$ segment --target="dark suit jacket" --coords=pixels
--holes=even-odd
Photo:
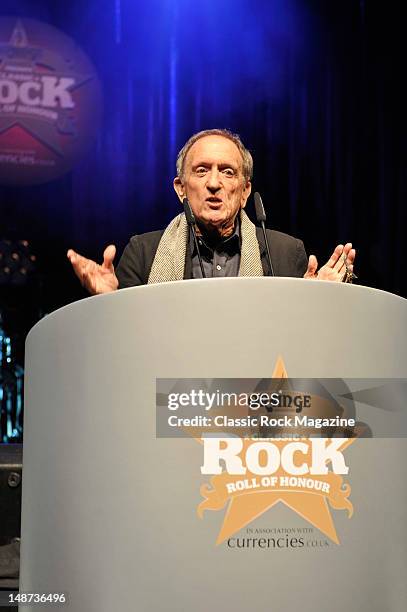
[[[147,284],[154,257],[164,230],[161,230],[133,236],[124,251],[116,270],[116,274],[119,281],[119,288],[123,288],[140,285]],[[273,230],[266,230],[268,239],[273,267],[276,276],[302,277],[307,268],[307,256],[302,241],[283,233]],[[256,227],[256,231],[264,274],[266,277],[270,272],[262,230]],[[186,248],[184,279],[191,279],[192,263],[190,249]]]

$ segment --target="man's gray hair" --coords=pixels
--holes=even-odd
[[[239,136],[226,129],[209,129],[193,134],[178,153],[176,165],[177,172],[177,176],[182,179],[184,171],[185,161],[188,152],[194,143],[203,137],[215,135],[224,137],[232,141],[237,147],[241,153],[243,165],[243,175],[246,181],[251,180],[253,173],[253,161],[252,156],[248,149],[244,146]]]

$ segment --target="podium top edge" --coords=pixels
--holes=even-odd
[[[82,303],[89,300],[111,298],[115,295],[129,292],[130,291],[148,291],[163,287],[189,286],[191,285],[196,286],[213,282],[220,283],[260,283],[288,283],[292,284],[297,283],[317,284],[321,286],[340,287],[344,290],[353,291],[361,290],[391,296],[407,303],[407,299],[397,294],[380,289],[359,284],[339,283],[326,280],[319,280],[280,276],[272,277],[269,276],[265,277],[237,277],[186,279],[151,284],[147,284],[123,288],[117,291],[105,294],[89,296],[68,304],[45,316],[51,316],[51,315],[75,304]]]
[[[332,291],[350,291],[386,295],[390,298],[396,299],[407,304],[407,299],[395,294],[379,289],[357,284],[353,284],[339,283],[331,281],[286,277],[230,277],[220,278],[190,279],[130,287],[121,289],[117,291],[109,293],[87,297],[68,304],[46,315],[32,327],[27,337],[31,334],[31,332],[46,321],[63,313],[69,311],[85,304],[89,304],[95,300],[103,300],[108,301],[117,299],[117,295],[124,295],[130,292],[139,293],[156,291],[160,291],[169,287],[173,289],[181,287],[186,288],[192,285],[198,288],[206,284],[216,283],[233,284],[239,283],[249,285],[272,283],[276,285],[288,285],[299,284],[299,286],[312,283],[312,285],[330,287]]]

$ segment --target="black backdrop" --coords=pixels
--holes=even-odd
[[[42,309],[44,313],[84,296],[64,256],[69,246],[99,260],[105,245],[113,241],[121,251],[132,234],[163,227],[180,209],[172,187],[176,153],[192,132],[211,127],[226,127],[240,134],[255,159],[254,189],[260,191],[266,204],[269,226],[303,238],[308,252],[324,260],[338,242],[352,241],[357,250],[357,272],[361,283],[407,296],[404,256],[404,235],[406,224],[406,119],[404,23],[399,2],[301,0],[234,0],[190,2],[186,0],[153,0],[145,4],[126,0],[15,1],[2,0],[0,13],[34,18],[50,23],[76,40],[96,66],[103,86],[104,112],[98,139],[70,173],[47,184],[28,187],[0,186],[1,224],[0,237],[30,240],[43,276]]]

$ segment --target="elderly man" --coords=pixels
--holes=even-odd
[[[188,199],[196,220],[196,228],[206,277],[245,276],[262,276],[270,273],[264,241],[259,229],[254,226],[243,210],[250,194],[253,162],[250,152],[246,149],[238,136],[226,130],[214,129],[200,132],[192,136],[177,155],[177,175],[173,184],[179,200]],[[116,249],[112,244],[105,249],[101,266],[69,249],[67,256],[83,286],[92,294],[107,293],[121,288],[144,284],[202,277],[198,256],[184,213],[174,218],[166,229],[132,237],[124,252],[116,270],[113,265]],[[345,280],[353,269],[355,253],[351,243],[337,246],[328,262],[318,270],[317,258],[313,255],[307,259],[302,241],[277,231],[267,230],[268,239],[274,271],[277,276],[289,276],[339,281]]]

